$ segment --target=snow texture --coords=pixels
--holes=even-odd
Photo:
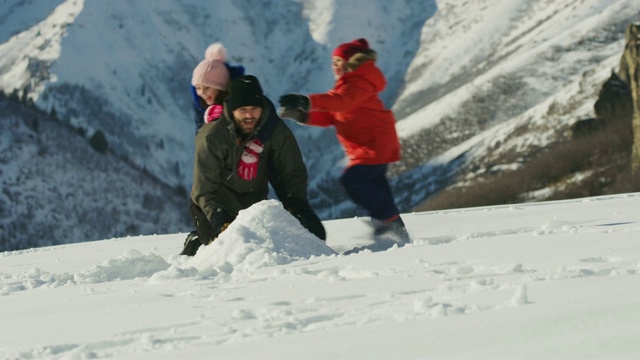
[[[349,248],[370,243],[371,231],[363,218],[324,221],[328,236],[326,244],[311,235],[273,199],[244,210],[218,240],[191,258],[179,255],[186,233],[124,238],[0,253],[0,316],[4,330],[0,342],[0,359],[168,358],[283,359],[406,359],[429,358],[483,359],[631,359],[640,357],[640,242],[640,193],[572,200],[402,214],[414,242],[384,251],[339,255]]]

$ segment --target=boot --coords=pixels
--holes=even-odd
[[[402,219],[399,216],[391,221],[383,221],[372,219],[374,226],[374,232],[373,236],[376,242],[390,242],[398,244],[398,246],[403,246],[406,244],[411,242],[408,232]]]
[[[194,256],[201,245],[202,245],[195,230],[191,232],[190,232],[185,240],[183,249],[180,255]]]

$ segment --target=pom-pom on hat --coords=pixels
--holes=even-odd
[[[263,96],[263,91],[257,78],[252,75],[245,75],[233,81],[230,88],[229,95],[225,102],[225,107],[229,109],[232,112],[241,107],[248,106],[257,106],[262,108],[264,103]]]
[[[369,45],[366,39],[360,38],[350,42],[344,43],[340,45],[333,51],[332,56],[336,56],[341,58],[348,61],[351,57],[357,53],[362,52],[369,49]]]
[[[205,50],[205,59],[202,61],[194,68],[191,83],[194,86],[200,85],[209,86],[221,90],[226,90],[230,77],[229,71],[225,63],[227,55],[226,50],[221,43],[213,43]]]

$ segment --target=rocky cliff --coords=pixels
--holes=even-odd
[[[636,176],[640,176],[640,24],[630,24],[625,32],[626,44],[624,52],[620,64],[620,77],[630,85],[633,100],[633,133],[634,138],[631,163],[632,171]]]

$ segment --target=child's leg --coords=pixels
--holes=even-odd
[[[379,165],[356,165],[349,168],[344,172],[341,178],[341,182],[352,200],[355,204],[365,209],[371,218],[383,221],[399,216],[399,211],[396,205],[388,182],[386,176],[387,164]]]

